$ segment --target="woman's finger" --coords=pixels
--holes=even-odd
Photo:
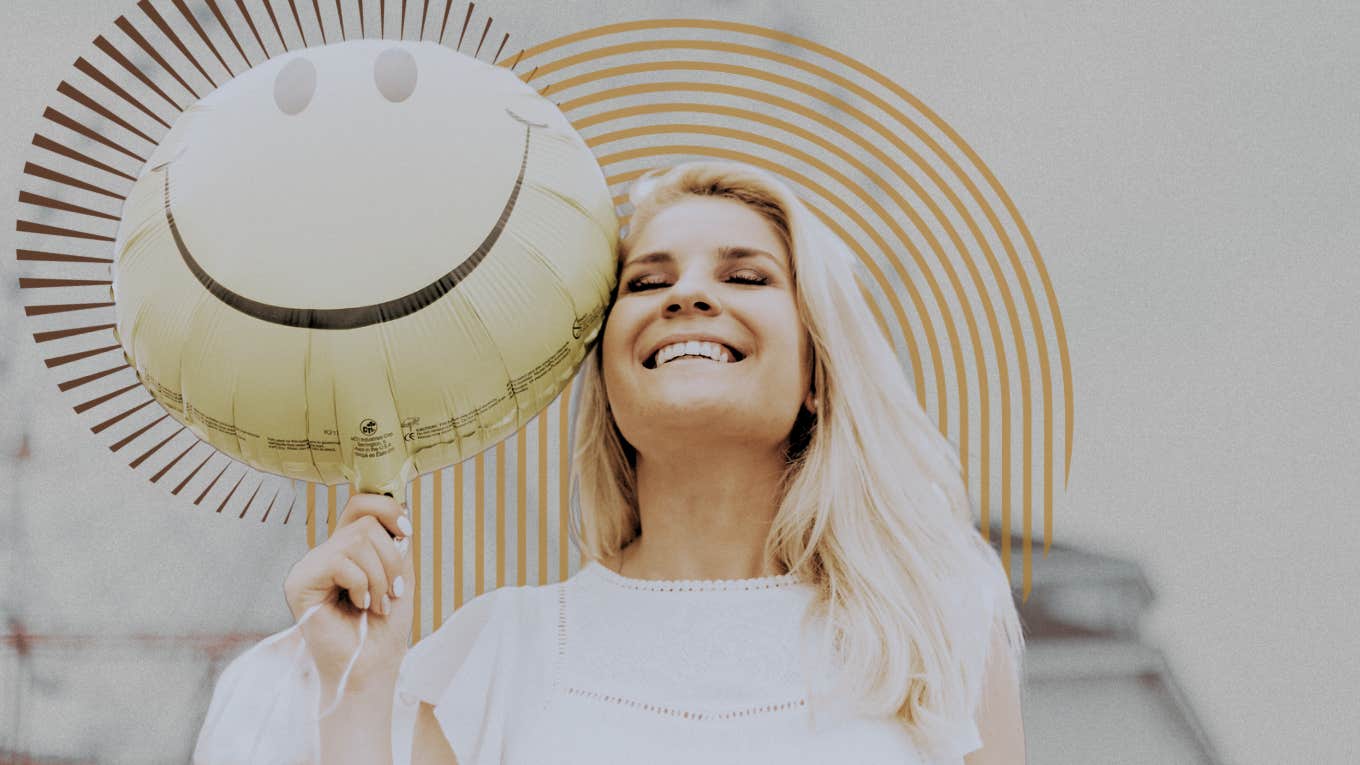
[[[358,608],[365,609],[371,606],[371,598],[368,578],[363,568],[356,562],[348,557],[340,557],[332,567],[332,579],[336,585],[345,591],[352,604]]]
[[[395,539],[389,536],[384,528],[374,524],[366,529],[367,537],[376,553],[380,558],[390,589],[395,589],[395,580],[402,575],[405,569],[405,556],[410,544],[410,537]]]
[[[385,495],[365,494],[353,494],[348,500],[337,524],[337,529],[358,521],[364,517],[374,517],[393,537],[409,537],[412,532],[409,519],[405,515],[402,505],[392,498]]]
[[[382,599],[389,589],[389,580],[382,561],[369,536],[365,535],[356,535],[345,551],[350,560],[358,565],[363,571],[367,580],[367,593],[371,598],[365,608],[371,608],[377,613],[381,613]]]

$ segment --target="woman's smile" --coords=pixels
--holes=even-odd
[[[602,367],[611,405],[623,438],[645,453],[650,445],[674,448],[681,433],[693,435],[679,442],[724,438],[777,446],[787,435],[811,384],[808,339],[798,312],[787,245],[771,221],[751,207],[733,199],[693,196],[665,206],[630,236],[623,250],[618,292],[604,330]]]

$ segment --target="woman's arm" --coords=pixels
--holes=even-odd
[[[458,765],[458,761],[435,716],[431,705],[422,701],[419,706],[414,731],[411,765]]]
[[[344,698],[330,714],[319,722],[321,747],[320,762],[326,765],[393,765],[392,750],[393,701],[397,679],[396,673],[386,673],[364,688],[346,688]],[[335,697],[336,688],[322,686],[322,699],[331,699]]]
[[[965,756],[965,765],[1026,765],[1025,741],[1020,704],[1020,693],[1018,671],[1012,654],[1005,642],[1003,634],[999,629],[994,634],[975,720],[983,744],[981,748]]]

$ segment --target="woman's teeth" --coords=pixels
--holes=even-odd
[[[731,354],[726,347],[718,343],[703,341],[689,341],[666,345],[656,353],[656,368],[679,357],[699,357],[722,363],[730,363],[733,359]]]

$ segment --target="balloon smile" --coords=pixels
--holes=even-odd
[[[506,109],[508,115],[525,126],[524,144],[519,171],[507,200],[498,219],[477,249],[453,269],[433,282],[405,295],[379,303],[343,308],[311,308],[274,305],[251,299],[232,290],[214,279],[192,255],[175,222],[170,195],[170,163],[164,164],[164,211],[176,247],[184,263],[202,285],[219,300],[240,312],[261,320],[280,325],[309,329],[339,330],[359,328],[394,320],[413,314],[441,299],[472,273],[497,243],[516,205],[526,172],[532,129],[546,125],[529,121]]]

